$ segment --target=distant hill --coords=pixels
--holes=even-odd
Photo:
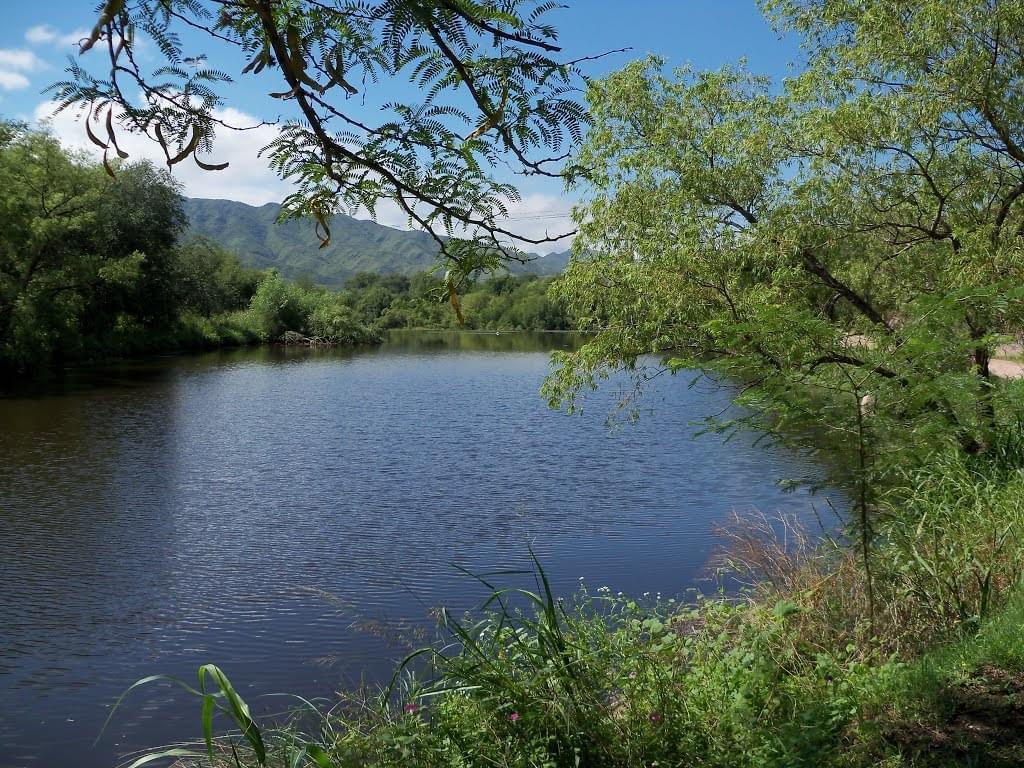
[[[331,221],[331,245],[321,250],[311,221],[293,221],[278,225],[279,204],[269,204],[257,207],[234,201],[193,198],[186,198],[185,207],[193,233],[204,236],[236,253],[244,264],[262,269],[275,268],[284,276],[291,279],[307,277],[318,283],[334,288],[340,287],[356,272],[411,274],[432,268],[436,260],[437,246],[426,233],[401,230],[346,216],[337,216]],[[511,270],[517,273],[528,272],[545,275],[560,273],[568,262],[569,255],[568,251],[542,257]]]

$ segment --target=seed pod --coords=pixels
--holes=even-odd
[[[324,215],[321,211],[315,211],[314,215],[316,219],[315,234],[320,241],[319,249],[324,249],[331,243],[331,235],[329,226]]]
[[[288,99],[292,98],[299,92],[300,88],[300,84],[297,84],[295,87],[288,91],[280,92],[271,92],[269,95],[274,98],[283,99]]]
[[[193,155],[193,157],[197,165],[202,169],[208,171],[218,171],[226,169],[229,165],[229,162],[227,162],[216,164],[209,164],[200,160],[197,156]]]
[[[454,310],[460,327],[464,326],[464,318],[456,286],[457,282],[455,272],[449,268],[445,273],[443,281],[448,290],[450,303]]]
[[[107,112],[106,127],[109,139],[109,144],[114,147],[119,157],[125,159],[130,155],[118,147],[115,134],[113,128],[113,107],[110,107]]]
[[[109,162],[107,153],[108,152],[104,151],[103,158],[103,166],[106,172],[112,179],[116,179],[116,175],[112,167]]]
[[[96,145],[96,146],[105,150],[108,148],[108,145],[99,139],[93,132],[90,126],[90,122],[92,115],[91,110],[86,119],[85,126],[87,135],[91,142]]]
[[[163,135],[161,125],[158,121],[155,126],[155,136],[163,151],[167,160],[170,161],[170,155],[167,143]]]
[[[192,136],[189,142],[179,154],[167,160],[168,166],[172,166],[180,162],[193,153],[197,146],[200,138],[200,133],[198,128],[192,124]]]
[[[124,0],[108,0],[102,9],[95,26],[87,38],[83,39],[80,43],[79,55],[83,54],[92,48],[100,38],[105,28],[110,32],[110,23],[113,19],[123,8]]]
[[[453,283],[448,283],[450,303],[454,310],[460,327],[464,326],[465,322],[458,294]]]

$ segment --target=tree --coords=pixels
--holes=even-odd
[[[152,163],[145,161],[128,164],[122,168],[115,183],[96,175],[103,188],[94,210],[99,225],[92,230],[88,242],[96,253],[109,257],[134,253],[145,254],[131,283],[108,283],[97,295],[82,327],[86,334],[91,330],[101,333],[118,313],[128,313],[144,324],[163,324],[177,317],[181,301],[177,270],[178,254],[176,246],[187,226],[179,186],[166,170],[156,168]]]
[[[0,358],[21,366],[47,355],[82,310],[81,287],[90,284],[104,265],[95,255],[79,258],[80,243],[87,240],[95,222],[94,209],[98,201],[97,172],[67,156],[53,138],[17,124],[1,123],[0,128]]]
[[[210,66],[204,51],[184,49],[182,31],[229,55],[231,51],[246,57],[242,75],[274,78],[274,96],[295,107],[267,151],[271,165],[297,188],[284,202],[284,216],[313,216],[326,245],[329,215],[362,208],[373,213],[381,200],[392,200],[414,223],[429,232],[453,263],[452,286],[474,271],[517,256],[516,245],[554,242],[566,234],[531,239],[506,228],[503,220],[518,194],[514,186],[496,177],[492,170],[500,160],[522,173],[558,176],[569,146],[580,138],[586,113],[575,98],[576,62],[559,62],[556,30],[542,19],[559,4],[547,0],[105,0],[92,33],[81,43],[81,54],[98,47],[106,51],[110,73],[99,78],[72,60],[69,80],[52,85],[62,108],[75,107],[87,112],[89,137],[106,151],[123,155],[116,140],[120,130],[144,133],[162,146],[169,166],[190,158],[211,171],[223,166],[199,159],[215,152],[215,133],[245,127],[228,124],[217,111],[224,101],[217,89],[231,80],[228,74]],[[416,103],[382,103],[386,116],[382,121],[350,97],[373,98],[372,87],[381,80],[404,77],[418,89]],[[136,54],[141,35],[153,40],[164,59],[152,73],[145,72]]]
[[[802,35],[808,57],[807,70],[779,85],[740,68],[666,75],[657,59],[635,63],[588,89],[594,123],[579,157],[591,194],[575,214],[580,226],[575,259],[557,293],[597,336],[576,354],[564,354],[546,389],[553,403],[573,406],[578,392],[615,368],[628,368],[642,386],[644,354],[661,355],[672,369],[703,367],[727,373],[743,381],[741,401],[754,407],[762,428],[801,419],[825,425],[856,454],[864,509],[873,456],[897,446],[875,470],[948,444],[976,454],[990,445],[1007,389],[993,378],[989,363],[996,344],[1021,328],[1024,218],[1024,100],[1024,4],[1018,0],[769,0],[765,5],[780,30]]]
[[[180,194],[169,175],[145,163],[124,166],[119,184],[113,184],[96,164],[62,149],[51,135],[16,124],[0,123],[0,367],[27,369],[80,347],[86,337],[107,335],[120,316],[130,316],[133,324],[161,324],[176,318],[178,307],[175,291],[175,242],[184,223]]]
[[[175,288],[175,301],[182,309],[206,316],[246,308],[255,292],[262,276],[260,271],[243,266],[237,256],[205,238],[194,237],[180,244],[175,250],[174,275],[172,282]]]

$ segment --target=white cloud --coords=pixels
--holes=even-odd
[[[8,71],[0,68],[0,89],[11,90],[26,88],[30,83],[27,77],[19,73]]]
[[[83,27],[67,33],[63,33],[46,24],[30,27],[25,34],[25,39],[29,44],[36,45],[52,44],[62,48],[72,46],[77,46],[81,40],[89,35],[89,31]]]
[[[25,34],[25,38],[28,43],[35,45],[54,42],[58,37],[58,33],[51,27],[45,24],[34,26],[28,29]]]
[[[27,72],[42,69],[45,65],[43,61],[31,51],[26,49],[0,49],[0,68],[10,70]]]
[[[524,250],[545,253],[563,251],[569,248],[572,242],[572,236],[560,237],[576,229],[571,217],[572,201],[553,194],[535,193],[523,196],[520,202],[509,206],[509,218],[501,224],[506,229],[523,237],[537,240],[549,237],[559,237],[556,241],[535,245],[523,242],[517,244]]]
[[[45,67],[45,63],[31,51],[24,49],[0,49],[0,89],[9,90],[21,89],[29,86],[30,82],[27,74]]]
[[[499,226],[508,231],[529,239],[538,240],[548,237],[557,237],[576,229],[569,210],[574,202],[555,195],[538,193],[524,196],[520,202],[508,205],[509,215],[507,219],[498,221]],[[378,223],[394,228],[406,230],[420,228],[410,225],[407,214],[392,201],[386,199],[378,205],[375,219]],[[554,241],[537,244],[515,240],[515,245],[523,251],[546,255],[550,253],[568,250],[575,236],[570,235]],[[368,215],[356,212],[356,218],[369,219]],[[506,244],[512,239],[501,235],[500,240]],[[467,235],[469,230],[456,231],[456,234]]]

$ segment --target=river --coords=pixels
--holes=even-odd
[[[361,680],[380,681],[439,604],[469,610],[483,597],[482,588],[453,566],[479,571],[524,565],[531,544],[561,594],[571,594],[583,579],[593,588],[678,595],[702,582],[718,525],[733,509],[805,512],[823,499],[780,490],[780,478],[821,475],[821,470],[790,451],[753,445],[753,438],[698,437],[692,422],[728,406],[730,389],[704,381],[691,389],[688,376],[660,376],[649,385],[639,423],[608,426],[623,384],[613,380],[588,399],[581,416],[551,411],[538,395],[552,350],[573,345],[574,337],[555,334],[477,335],[398,332],[379,348],[355,351],[251,349],[78,368],[0,399],[0,768],[50,767],[107,768],[131,750],[199,735],[198,706],[165,686],[133,693],[98,743],[93,744],[115,698],[134,680],[157,672],[193,679],[201,662],[221,664],[258,715],[282,707],[270,691],[322,696]]]

